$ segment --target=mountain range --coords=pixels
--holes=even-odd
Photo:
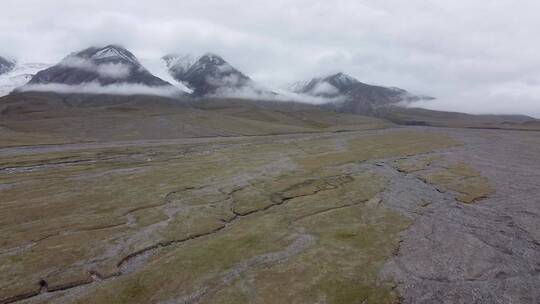
[[[16,92],[35,91],[42,91],[62,93],[74,93],[127,94],[130,90],[137,94],[144,93],[160,95],[183,92],[195,98],[208,97],[237,97],[258,95],[262,99],[271,99],[279,94],[257,83],[218,55],[210,53],[199,56],[169,54],[161,58],[171,78],[164,80],[154,75],[144,67],[134,54],[119,45],[110,45],[103,47],[92,47],[70,54],[57,64],[39,71],[32,76],[28,82],[15,90]],[[347,109],[354,112],[363,110],[365,104],[374,105],[394,104],[403,101],[411,101],[423,99],[400,89],[367,85],[343,73],[315,78],[301,86],[296,87],[293,92],[297,94],[328,99],[329,103],[340,100],[339,108]],[[0,57],[0,69],[7,72],[14,69],[15,64]],[[359,100],[358,105],[354,100]]]
[[[22,63],[2,60],[4,73],[0,76],[0,91],[11,94],[0,98],[0,132],[9,145],[24,145],[34,143],[36,139],[45,143],[53,143],[57,138],[95,141],[191,137],[277,134],[296,132],[342,131],[366,127],[362,122],[369,116],[369,123],[431,126],[533,130],[540,129],[539,121],[527,116],[491,115],[473,115],[414,108],[414,101],[430,99],[432,97],[418,96],[398,88],[370,85],[344,73],[337,73],[297,83],[286,92],[266,88],[216,54],[205,54],[199,57],[188,55],[167,55],[162,57],[140,59],[121,46],[110,45],[103,47],[92,47],[70,54],[55,65]]]
[[[161,77],[157,77],[145,67],[133,53],[119,45],[109,45],[104,47],[92,47],[70,54],[54,66],[40,65],[33,65],[43,70],[29,72],[17,81],[4,81],[4,94],[12,89],[15,93],[30,92],[51,92],[63,94],[151,95],[157,95],[176,98],[184,97],[201,98],[210,97],[258,99],[270,100],[274,99],[287,100],[290,96],[278,93],[256,82],[217,54],[207,53],[201,56],[168,54],[160,58],[167,73],[159,73]],[[312,78],[312,80],[296,84],[290,91],[301,96],[307,101],[311,98],[323,99],[326,107],[338,111],[363,114],[370,113],[381,107],[431,98],[413,95],[402,89],[369,85],[343,73],[338,73],[329,76]],[[15,64],[0,57],[0,69],[7,72],[14,70]]]

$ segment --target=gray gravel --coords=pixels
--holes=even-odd
[[[383,195],[383,203],[413,219],[411,227],[402,233],[402,242],[398,254],[386,264],[380,278],[395,280],[402,297],[402,303],[540,303],[540,132],[528,132],[493,130],[437,129],[428,130],[449,135],[465,144],[444,152],[445,161],[465,161],[486,176],[496,188],[496,192],[485,199],[470,205],[456,202],[452,193],[442,193],[413,176],[398,172],[390,165],[392,160],[387,160],[366,164],[369,170],[381,173],[390,178],[390,185]]]

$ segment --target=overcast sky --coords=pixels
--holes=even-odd
[[[439,100],[429,103],[430,107],[458,111],[496,113],[523,113],[540,117],[540,0],[487,0],[481,1],[459,0],[336,0],[273,0],[269,1],[207,0],[159,0],[147,1],[119,0],[2,0],[0,24],[0,53],[24,61],[56,62],[69,53],[89,46],[116,43],[125,46],[141,58],[157,57],[169,52],[198,54],[210,51],[221,55],[232,64],[256,80],[269,86],[282,86],[292,82],[338,71],[343,71],[367,83],[401,87],[410,91],[435,96]]]

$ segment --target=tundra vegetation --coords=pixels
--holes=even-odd
[[[0,216],[0,302],[64,303],[222,303],[396,303],[399,297],[392,282],[378,279],[378,272],[387,259],[399,249],[400,233],[410,225],[410,219],[381,204],[381,194],[387,185],[386,177],[364,169],[363,164],[383,159],[401,159],[394,162],[398,169],[415,174],[436,159],[407,160],[437,150],[443,150],[458,144],[453,139],[441,135],[395,129],[389,130],[311,134],[294,136],[241,137],[231,140],[196,143],[174,142],[162,145],[114,146],[0,156],[1,189]],[[465,164],[452,164],[421,176],[428,182],[456,192],[465,203],[486,194],[487,182]]]

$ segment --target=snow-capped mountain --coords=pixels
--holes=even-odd
[[[179,89],[169,83],[155,76],[147,70],[131,52],[122,47],[115,45],[109,45],[101,48],[92,47],[69,55],[57,64],[36,74],[27,84],[16,91],[50,91],[61,93],[102,94],[123,95],[160,95],[169,96],[182,93]]]
[[[16,63],[14,67],[8,72],[0,74],[0,97],[7,95],[11,92],[16,88],[24,85],[28,83],[33,76],[40,71],[45,69],[51,66],[50,64],[40,63]]]
[[[15,67],[15,62],[11,60],[9,60],[1,56],[0,57],[0,75],[1,75],[10,71]]]
[[[300,83],[295,84],[292,88],[294,92],[311,96],[321,97],[341,101],[333,106],[342,111],[363,114],[371,113],[380,107],[398,104],[404,102],[433,99],[432,97],[414,95],[400,88],[369,85],[361,82],[354,78],[343,73],[339,73],[323,77],[315,78],[308,82]]]
[[[193,90],[193,95],[196,97],[215,95],[222,96],[234,95],[240,91],[247,90],[255,92],[261,90],[250,78],[232,66],[221,57],[215,54],[208,53],[195,60],[190,56],[181,56],[169,55],[162,57],[169,68],[169,72],[176,80],[181,82]]]

